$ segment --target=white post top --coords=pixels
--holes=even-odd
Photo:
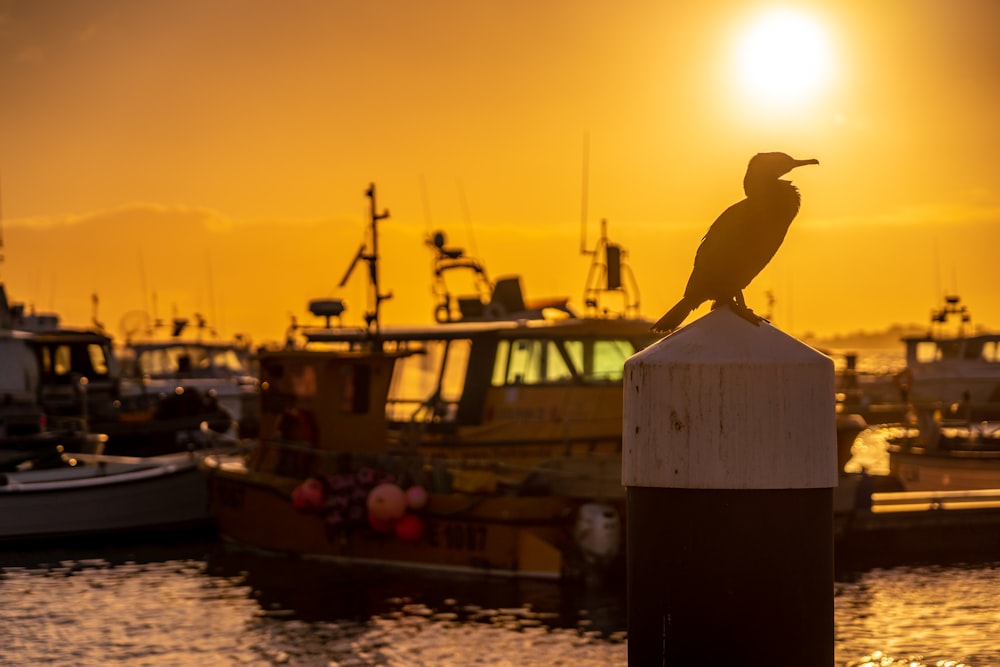
[[[758,326],[723,306],[631,357],[625,364],[622,480],[624,485],[667,488],[746,489],[831,488],[837,486],[835,399],[833,360],[763,321]]]

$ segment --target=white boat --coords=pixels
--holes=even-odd
[[[230,434],[246,437],[255,433],[258,413],[257,406],[258,382],[251,369],[251,352],[248,346],[240,340],[225,341],[203,338],[201,333],[205,328],[205,321],[199,317],[197,326],[198,334],[193,337],[183,335],[189,322],[182,318],[173,318],[171,337],[164,339],[133,340],[129,334],[119,355],[123,368],[121,388],[123,396],[134,396],[146,394],[167,395],[175,393],[178,388],[197,390],[200,394],[211,396],[232,415],[234,426]]]
[[[932,312],[931,327],[925,335],[904,337],[906,369],[897,377],[897,382],[908,401],[918,408],[940,408],[950,416],[980,420],[1000,417],[1000,332],[967,334],[966,330],[971,320],[970,314],[958,296],[946,296],[944,306]],[[948,320],[958,319],[958,328],[950,332],[945,331]]]
[[[962,422],[941,419],[940,415],[924,411],[918,414],[917,426],[902,426],[887,430],[886,438],[891,472],[907,491],[944,491],[986,489],[1000,489],[1000,422]]]
[[[206,483],[198,464],[207,452],[200,451],[151,457],[131,457],[82,454],[62,455],[62,465],[36,468],[28,464],[24,468],[0,473],[0,540],[29,540],[59,538],[140,530],[144,531],[189,528],[211,524]]]
[[[128,456],[154,456],[192,449],[192,445],[204,446],[203,438],[199,436],[204,424],[220,435],[231,429],[233,421],[231,414],[211,395],[189,387],[165,393],[127,394],[121,390],[121,371],[112,351],[112,340],[100,331],[63,327],[26,333],[26,341],[34,352],[40,378],[39,401],[51,429],[62,431],[85,430],[106,435],[103,453]]]

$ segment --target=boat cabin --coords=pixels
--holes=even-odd
[[[208,342],[163,341],[163,342],[131,343],[124,360],[125,372],[128,377],[152,379],[218,378],[251,376],[248,351],[228,344]]]
[[[58,329],[30,334],[28,341],[35,354],[39,366],[40,382],[40,402],[49,417],[72,417],[83,416],[91,418],[109,417],[113,402],[119,395],[120,370],[112,351],[110,338],[95,331],[68,329]]]
[[[385,411],[389,429],[398,437],[402,446],[433,443],[455,446],[527,446],[540,443],[592,447],[600,444],[618,451],[621,439],[621,387],[624,363],[630,356],[658,338],[643,320],[575,319],[529,320],[457,323],[441,326],[384,328],[378,336],[383,349],[400,355],[388,389]],[[365,332],[345,329],[319,329],[306,331],[307,349],[335,346],[358,347],[365,345]]]
[[[955,363],[970,363],[974,364],[993,363],[1000,365],[1000,334],[988,334],[963,337],[948,338],[924,337],[909,337],[904,339],[906,346],[906,364]]]

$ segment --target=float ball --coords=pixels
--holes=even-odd
[[[321,482],[314,478],[310,478],[304,481],[293,490],[292,497],[293,506],[298,510],[312,510],[324,508],[326,500],[324,487]]]
[[[421,486],[412,486],[407,489],[406,494],[407,504],[409,508],[416,510],[423,508],[426,504],[428,499],[428,492]]]
[[[403,542],[417,542],[422,536],[424,532],[424,522],[418,515],[412,514],[406,514],[396,522],[394,529],[397,539]]]
[[[393,521],[402,517],[406,509],[407,503],[406,496],[400,487],[391,483],[383,483],[374,487],[368,495],[367,500],[367,507],[369,515],[380,521]]]

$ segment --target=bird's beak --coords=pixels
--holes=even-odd
[[[806,165],[818,165],[819,161],[816,159],[804,159],[800,160],[793,160],[793,168]]]

